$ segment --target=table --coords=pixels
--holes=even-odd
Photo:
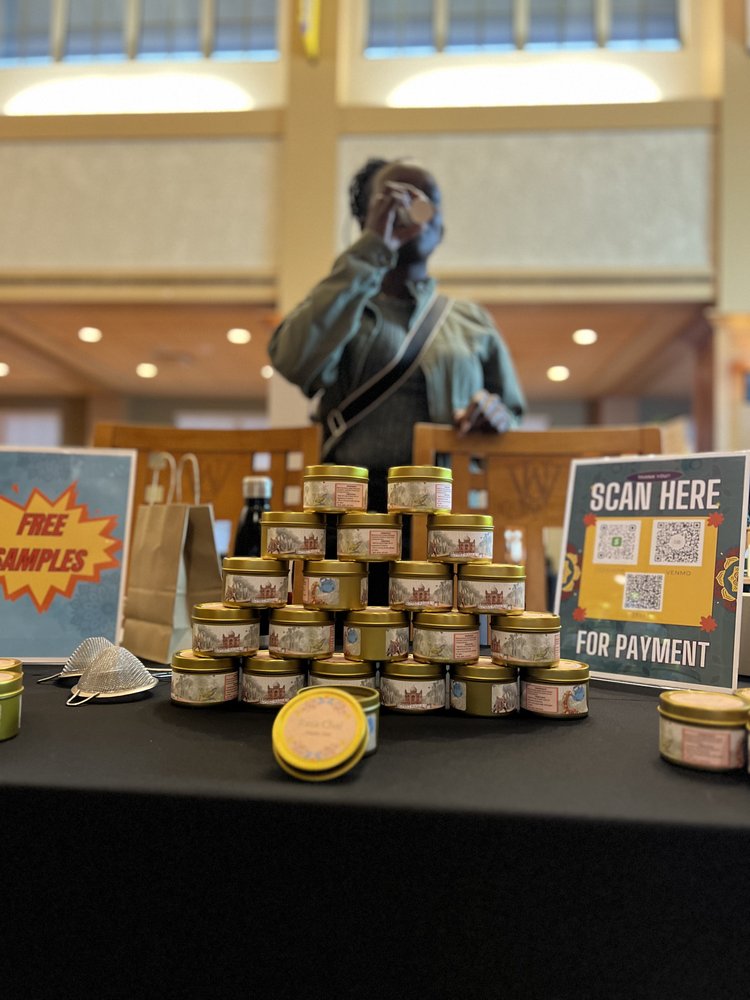
[[[54,993],[26,991],[28,996],[138,996],[161,983],[170,996],[419,997],[715,997],[746,989],[750,967],[741,930],[750,898],[750,776],[701,773],[672,766],[658,756],[656,691],[592,683],[590,717],[562,722],[530,716],[485,720],[442,714],[418,717],[382,713],[379,750],[341,780],[312,785],[286,777],[270,755],[271,713],[245,708],[195,710],[171,705],[167,682],[139,701],[66,707],[67,688],[35,684],[46,668],[28,667],[20,736],[0,744],[0,840],[5,861],[0,898],[13,901],[5,920],[26,977],[53,974]],[[59,989],[68,976],[77,984],[74,994]]]

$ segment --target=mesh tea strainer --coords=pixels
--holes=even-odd
[[[43,683],[54,679],[67,680],[74,680],[80,677],[84,669],[94,661],[107,648],[114,648],[110,640],[100,636],[86,638],[66,660],[61,670],[57,673],[38,679],[37,683]]]
[[[71,695],[66,704],[73,707],[83,704],[96,698],[110,699],[126,697],[146,692],[158,683],[158,679],[152,675],[135,655],[121,647],[112,646],[102,651],[83,671],[77,684],[73,686]]]

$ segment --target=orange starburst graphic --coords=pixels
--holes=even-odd
[[[115,554],[121,547],[121,541],[111,536],[117,522],[117,516],[90,518],[86,506],[76,503],[76,483],[72,483],[53,501],[37,489],[33,489],[25,505],[18,504],[0,495],[0,583],[6,600],[14,601],[27,594],[39,612],[46,612],[56,595],[71,598],[79,582],[98,582],[103,571],[117,567],[121,564]]]
[[[716,630],[718,626],[714,617],[709,615],[710,616],[702,616],[700,620],[700,629],[705,632],[710,633]]]

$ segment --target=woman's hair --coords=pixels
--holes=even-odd
[[[353,217],[363,224],[366,216],[370,196],[373,177],[381,168],[388,165],[390,161],[378,158],[370,158],[351,180],[349,188],[349,199],[350,209]]]

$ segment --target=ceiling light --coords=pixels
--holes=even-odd
[[[243,345],[249,343],[252,338],[251,332],[249,330],[242,328],[231,328],[226,335],[228,341],[233,344]]]
[[[95,327],[86,326],[78,330],[78,337],[82,342],[91,343],[96,343],[100,341],[103,335],[101,330]]]
[[[0,377],[4,377],[10,374],[10,368],[8,364],[0,361]]]
[[[148,379],[156,377],[158,373],[158,369],[156,365],[151,363],[139,363],[136,368],[136,373],[139,377]]]
[[[548,380],[555,382],[561,382],[567,380],[570,375],[570,371],[566,366],[560,365],[556,365],[549,368],[546,373]]]
[[[271,365],[265,365],[261,368],[260,373],[262,378],[267,379],[273,378],[274,370]]]
[[[572,338],[575,343],[579,345],[585,346],[593,344],[598,340],[598,334],[593,329],[584,328],[576,330],[572,335]]]

